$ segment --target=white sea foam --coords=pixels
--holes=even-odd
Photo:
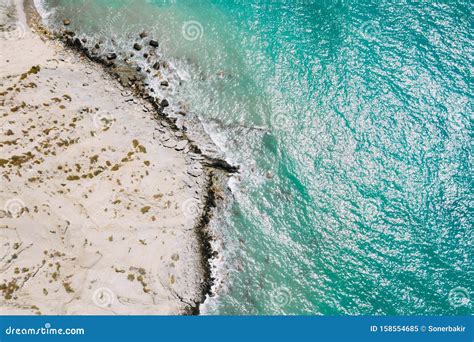
[[[54,12],[54,10],[53,9],[47,10],[45,3],[45,0],[34,0],[34,4],[36,8],[37,11],[42,18],[45,19],[49,18]]]

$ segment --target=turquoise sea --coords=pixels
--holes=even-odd
[[[229,1],[139,0],[37,0],[51,25],[69,17],[73,28],[90,39],[114,40],[120,47],[130,46],[127,39],[145,29],[159,39],[160,50],[181,77],[181,84],[173,90],[172,101],[183,100],[204,123],[211,136],[232,162],[242,165],[242,174],[230,182],[234,199],[212,224],[222,237],[221,259],[215,272],[219,280],[215,295],[207,300],[201,311],[207,314],[440,315],[474,314],[472,143],[473,5],[471,1],[399,0],[360,1],[336,0]]]

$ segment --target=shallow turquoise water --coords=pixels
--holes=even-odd
[[[79,1],[49,0],[44,7],[57,10],[53,18],[69,17],[79,31],[127,40],[127,35],[146,27],[160,38],[162,52],[188,77],[175,93],[205,120],[210,132],[229,157],[243,166],[241,180],[232,182],[235,200],[226,214],[219,217],[214,224],[224,237],[224,259],[219,272],[224,284],[205,306],[205,313],[235,314],[473,314],[472,302],[454,302],[450,293],[472,298],[474,279],[472,256],[472,38],[472,6],[469,1],[199,1]]]

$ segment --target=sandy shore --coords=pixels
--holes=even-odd
[[[21,0],[11,1],[1,0],[0,19],[0,314],[178,314],[186,312],[202,299],[203,278],[202,253],[195,227],[202,214],[208,177],[200,162],[202,157],[189,151],[189,145],[182,133],[171,130],[166,123],[155,121],[152,107],[123,88],[98,65],[64,49],[60,43],[43,40],[28,28]]]

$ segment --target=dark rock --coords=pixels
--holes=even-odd
[[[64,25],[67,26],[71,24],[71,21],[68,19],[64,19],[63,22]]]
[[[168,81],[164,80],[166,81],[161,81],[160,85],[166,87],[170,86],[169,85]]]
[[[169,105],[169,103],[167,99],[163,99],[160,104],[161,107],[168,107]]]
[[[203,174],[202,170],[196,169],[193,168],[193,169],[188,170],[187,173],[192,176],[194,177],[198,177],[202,175]]]
[[[207,157],[207,161],[204,163],[208,166],[226,171],[230,173],[235,173],[239,171],[239,167],[237,166],[231,165],[226,161],[221,159],[215,158]]]
[[[96,43],[95,46],[96,49],[99,49],[100,47],[99,43]]]
[[[116,59],[117,57],[116,53],[110,53],[107,55],[107,59],[110,60]]]
[[[161,63],[157,62],[155,64],[154,62],[153,68],[156,70],[160,69],[160,64]]]
[[[158,41],[154,40],[150,40],[149,45],[153,47],[157,48],[159,45]]]
[[[139,38],[143,38],[142,39],[148,36],[148,33],[146,31],[142,31],[139,36],[141,37]]]
[[[73,45],[79,48],[83,47],[82,46],[82,44],[79,38],[75,38],[73,42]]]
[[[140,51],[142,49],[142,45],[138,43],[135,43],[133,46],[134,49],[138,51]]]
[[[75,32],[70,30],[66,30],[65,32],[64,30],[64,34],[67,36],[75,36]]]
[[[148,56],[148,53],[144,53],[143,56],[144,58],[148,58],[149,54]]]
[[[184,140],[182,140],[178,142],[175,148],[178,151],[184,150],[185,146],[186,147],[188,143],[188,141]]]
[[[136,71],[140,72],[142,69],[140,66],[137,66],[136,69]]]
[[[87,43],[87,39],[86,38],[83,38],[81,39],[82,43],[85,43],[83,44]]]

